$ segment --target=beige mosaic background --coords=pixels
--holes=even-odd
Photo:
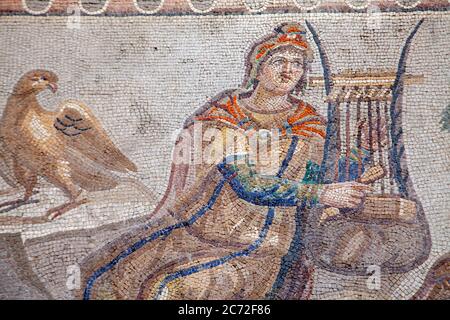
[[[371,69],[395,71],[403,44],[411,29],[423,16],[426,20],[414,40],[407,64],[407,74],[424,75],[424,83],[406,86],[403,117],[406,149],[410,173],[430,225],[432,240],[431,256],[425,264],[405,275],[383,277],[381,290],[367,290],[365,278],[345,277],[319,270],[315,274],[315,298],[409,298],[420,286],[427,270],[437,257],[449,251],[450,195],[450,133],[442,131],[439,123],[443,109],[450,101],[450,16],[447,12],[421,13],[378,13],[370,16],[362,13],[342,14],[334,13],[209,16],[137,17],[81,17],[78,26],[66,17],[44,17],[0,16],[0,108],[4,107],[14,84],[24,72],[37,68],[50,69],[58,74],[60,90],[54,95],[47,91],[39,97],[44,105],[52,110],[63,99],[76,98],[90,106],[117,145],[140,168],[135,177],[154,192],[144,197],[136,183],[126,182],[113,191],[91,194],[92,203],[72,211],[50,223],[38,225],[0,226],[0,233],[20,232],[23,241],[63,231],[87,229],[148,214],[163,195],[167,183],[173,140],[187,116],[213,96],[226,89],[239,87],[244,75],[244,59],[246,51],[255,40],[266,34],[281,22],[309,20],[319,32],[329,57],[333,73],[349,69],[364,71]],[[38,195],[41,203],[23,207],[8,215],[41,216],[46,209],[63,202],[65,197],[55,188],[46,185]],[[320,88],[307,89],[305,99],[324,113],[324,91]],[[56,298],[68,298],[67,293],[59,288],[48,288]],[[311,75],[322,76],[317,52]]]

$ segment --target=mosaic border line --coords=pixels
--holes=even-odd
[[[355,5],[353,0],[346,0],[342,2],[318,0],[316,4],[310,5],[302,5],[299,0],[263,0],[259,0],[261,6],[255,7],[250,5],[247,0],[242,0],[240,6],[223,4],[220,0],[211,0],[209,7],[201,8],[194,4],[199,0],[161,0],[155,3],[155,7],[151,9],[146,8],[139,4],[139,0],[103,0],[103,4],[91,10],[84,4],[83,0],[49,0],[46,6],[33,9],[30,5],[32,0],[8,0],[0,2],[0,15],[26,15],[33,16],[72,15],[73,13],[90,16],[110,16],[161,15],[204,15],[208,14],[219,15],[235,14],[246,15],[270,13],[302,13],[335,12],[344,13],[403,12],[426,11],[448,11],[450,7],[450,0],[418,0],[410,4],[404,3],[400,0],[386,0],[372,1],[368,0],[363,4]]]

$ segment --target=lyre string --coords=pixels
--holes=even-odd
[[[379,165],[383,167],[384,169],[383,156],[382,142],[381,131],[381,118],[380,101],[381,100],[377,99],[376,104],[376,108],[377,124],[376,122],[377,129],[376,127],[377,135],[377,143],[378,159]],[[385,194],[385,190],[384,179],[381,179],[381,194]]]

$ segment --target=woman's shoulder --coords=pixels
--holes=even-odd
[[[307,107],[316,111],[317,112],[316,108],[310,103],[306,100],[294,95],[289,95],[289,97],[288,98],[291,104],[298,107]]]
[[[317,111],[312,105],[294,96],[289,97],[291,104],[296,107],[292,114],[288,117],[286,126],[285,130],[294,133],[294,134],[308,138],[319,138],[319,140],[325,139],[326,133],[326,119],[321,115]]]
[[[300,98],[300,97],[292,95],[289,95],[289,100],[292,105],[296,107],[294,113],[296,114],[300,113],[302,114],[306,113],[309,115],[315,116],[319,118],[323,121],[326,122],[325,118],[321,115],[319,111],[310,103],[305,100]]]
[[[204,121],[211,120],[211,121],[224,120],[232,124],[236,124],[243,119],[240,119],[242,115],[234,112],[234,108],[232,106],[236,101],[237,97],[242,93],[242,89],[229,89],[221,92],[212,98],[208,100],[205,104],[193,112],[187,119],[184,124],[184,128],[186,128],[193,124],[196,121],[200,120]]]

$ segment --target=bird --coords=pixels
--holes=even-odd
[[[41,106],[36,96],[41,92],[48,89],[55,93],[58,89],[58,76],[52,71],[37,69],[25,73],[17,82],[8,98],[0,123],[0,176],[12,187],[22,187],[25,193],[20,199],[0,203],[0,207],[21,205],[27,203],[35,192],[39,178],[43,178],[64,192],[68,199],[66,203],[50,209],[46,212],[47,219],[52,220],[61,215],[86,203],[88,199],[81,197],[83,190],[90,191],[109,190],[118,186],[117,172],[128,173],[137,172],[137,166],[121,152],[111,140],[99,121],[89,107],[81,101],[73,100],[66,100],[59,104],[55,112]]]

